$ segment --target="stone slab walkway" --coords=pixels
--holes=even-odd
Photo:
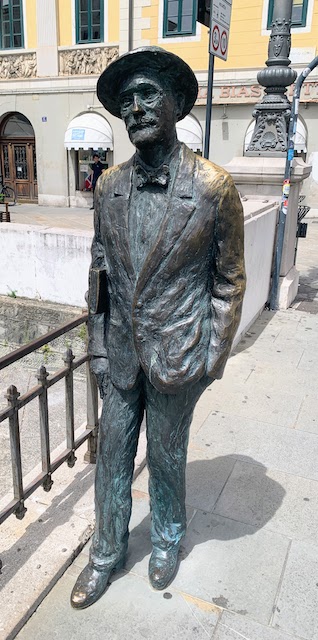
[[[87,208],[53,207],[45,206],[40,206],[36,204],[20,204],[18,203],[10,208],[10,214],[11,222],[15,223],[31,225],[39,225],[51,228],[54,227],[72,229],[79,229],[93,232],[93,227],[94,211]]]

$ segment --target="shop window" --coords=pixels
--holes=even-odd
[[[91,182],[90,178],[93,165],[93,159],[94,153],[98,154],[104,169],[107,169],[110,164],[110,156],[111,152],[110,150],[96,149],[92,149],[86,150],[80,149],[74,153],[76,153],[75,167],[76,165],[76,190],[87,191],[91,191]]]
[[[292,7],[292,28],[306,27],[308,0],[293,0]],[[281,0],[269,0],[268,15],[268,19],[267,28],[270,29],[272,24],[274,8],[274,3]]]
[[[104,0],[76,0],[76,43],[90,43],[103,41],[104,35],[104,31],[103,27],[104,23]]]
[[[22,0],[0,0],[0,49],[12,49],[24,47],[23,27],[23,23]]]
[[[195,35],[196,31],[197,0],[164,0],[164,12],[163,37],[177,36]]]

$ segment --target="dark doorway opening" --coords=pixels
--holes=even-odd
[[[0,156],[2,181],[6,185],[11,187],[15,190],[17,199],[36,202],[38,194],[37,179],[36,151],[34,130],[30,122],[23,114],[15,112],[7,115],[3,120],[0,126]]]

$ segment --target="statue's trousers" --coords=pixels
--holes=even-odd
[[[162,549],[167,549],[178,546],[186,531],[185,486],[185,471],[189,430],[195,405],[204,389],[213,382],[211,378],[205,377],[187,389],[175,394],[164,394],[157,391],[150,383],[141,371],[132,390],[123,390],[116,388],[110,381],[103,403],[103,409],[100,423],[99,440],[95,485],[96,523],[91,550],[91,561],[95,566],[108,568],[114,567],[125,554],[128,540],[128,528],[131,512],[131,486],[139,434],[144,412],[146,413],[147,435],[147,460],[149,471],[149,488],[152,520],[151,531],[151,540],[153,545]]]

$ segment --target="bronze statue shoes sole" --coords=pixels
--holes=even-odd
[[[80,574],[73,588],[71,595],[71,604],[74,609],[83,609],[88,607],[95,603],[105,592],[109,583],[109,579],[113,573],[122,569],[125,563],[125,556],[112,569],[98,569],[89,563]]]
[[[149,579],[153,588],[157,590],[162,590],[166,588],[173,578],[176,572],[178,560],[178,555],[179,547],[167,550],[163,550],[158,548],[154,548],[151,555],[149,563]]]

